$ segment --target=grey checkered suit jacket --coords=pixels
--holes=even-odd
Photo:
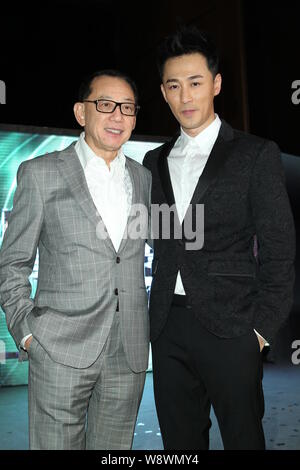
[[[148,360],[149,330],[146,293],[144,279],[144,251],[145,239],[124,238],[117,254],[109,237],[105,240],[99,238],[96,225],[102,220],[89,193],[82,167],[72,143],[67,149],[30,160],[21,164],[18,171],[18,183],[14,199],[14,206],[4,238],[0,255],[0,294],[1,306],[5,312],[9,330],[18,346],[24,336],[31,333],[45,349],[54,361],[77,368],[85,368],[92,364],[100,354],[108,336],[118,301],[121,326],[121,335],[128,363],[133,371],[139,372],[147,368]],[[149,209],[151,179],[150,172],[135,161],[127,158],[126,163],[133,187],[132,204],[143,204]],[[31,286],[28,280],[36,255],[37,247],[39,251],[39,275],[37,291],[34,300],[30,299]],[[126,226],[130,227],[131,215]]]

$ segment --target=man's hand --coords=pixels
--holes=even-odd
[[[25,342],[25,349],[28,351],[30,347],[31,341],[32,343],[32,337],[33,339],[32,334]]]
[[[260,348],[260,352],[261,352],[265,345],[265,341],[264,338],[263,338],[258,334],[255,332],[259,343]]]

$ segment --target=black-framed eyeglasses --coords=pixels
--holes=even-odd
[[[93,103],[96,105],[96,109],[98,112],[105,113],[113,113],[117,107],[119,107],[122,114],[128,116],[136,116],[138,111],[141,107],[134,103],[128,102],[117,102],[112,100],[102,99],[99,99],[95,100],[83,100],[84,102],[88,102]]]

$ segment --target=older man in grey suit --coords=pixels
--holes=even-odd
[[[148,360],[148,330],[147,297],[144,280],[144,260],[145,230],[137,237],[133,207],[149,208],[151,178],[149,171],[123,154],[122,145],[128,140],[135,125],[138,107],[136,87],[130,78],[116,71],[106,70],[91,75],[81,86],[79,100],[74,107],[75,118],[84,129],[78,142],[64,150],[24,162],[18,169],[18,182],[12,211],[3,242],[0,258],[0,285],[1,305],[6,314],[8,328],[20,350],[21,358],[29,357],[29,421],[31,449],[128,449],[132,446],[133,433],[144,384]],[[34,301],[30,297],[31,288],[28,280],[38,249],[39,253],[39,273],[38,286]],[[148,224],[144,212],[143,227]]]

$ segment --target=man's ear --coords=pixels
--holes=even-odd
[[[161,84],[160,89],[161,87],[161,91],[166,102],[168,103],[166,95],[165,89],[163,84]]]
[[[85,123],[85,110],[84,103],[80,102],[76,102],[74,105],[73,109],[75,117],[80,126],[84,127]]]
[[[219,94],[221,90],[222,82],[222,78],[221,74],[218,73],[215,78],[214,81],[214,96],[220,95]]]

